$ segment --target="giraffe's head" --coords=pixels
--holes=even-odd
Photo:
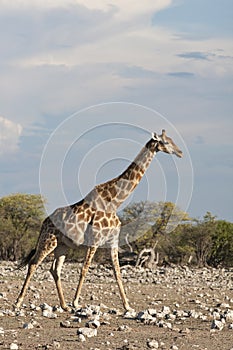
[[[178,157],[181,158],[182,156],[182,152],[178,147],[173,141],[170,137],[167,136],[165,130],[163,129],[161,135],[158,135],[155,133],[152,134],[152,140],[154,140],[156,145],[155,148],[156,151],[161,151],[170,154],[174,154]]]

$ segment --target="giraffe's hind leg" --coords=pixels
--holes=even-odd
[[[125,292],[123,285],[120,269],[119,261],[118,256],[118,248],[114,247],[112,248],[111,249],[111,254],[112,262],[114,270],[115,277],[119,288],[119,290],[123,304],[124,307],[126,311],[134,310],[130,307],[130,306],[127,298]]]
[[[64,310],[69,311],[71,310],[67,305],[65,301],[61,283],[61,278],[60,278],[62,266],[65,260],[66,255],[67,251],[67,247],[64,245],[58,245],[55,250],[54,253],[55,258],[52,264],[50,271],[54,279],[56,286],[61,306]]]
[[[19,309],[23,301],[29,285],[31,279],[38,266],[40,265],[45,258],[47,256],[56,248],[57,244],[57,240],[55,235],[51,235],[49,238],[44,241],[43,241],[39,239],[39,240],[35,253],[32,257],[28,264],[28,270],[27,275],[20,293],[16,301],[16,302],[15,306]]]

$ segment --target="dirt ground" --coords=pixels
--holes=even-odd
[[[100,305],[100,326],[97,330],[97,335],[81,342],[77,334],[78,329],[85,326],[88,319],[84,318],[79,323],[72,313],[55,311],[56,318],[44,317],[40,305],[46,303],[51,306],[58,305],[58,299],[54,283],[48,271],[49,266],[46,262],[40,267],[32,280],[21,311],[13,311],[13,304],[21,288],[26,271],[13,271],[14,263],[0,262],[0,349],[34,349],[107,350],[114,349],[124,350],[143,349],[214,350],[233,350],[233,320],[227,319],[222,330],[210,329],[214,318],[223,318],[225,314],[233,309],[233,285],[232,280],[233,270],[226,270],[175,268],[159,268],[153,271],[145,269],[122,268],[125,289],[131,305],[138,312],[150,309],[155,309],[159,312],[165,307],[170,307],[170,313],[177,316],[169,321],[171,326],[167,327],[167,319],[163,320],[164,326],[156,324],[147,324],[136,318],[124,318],[124,312],[118,291],[117,285],[113,277],[111,268],[94,266],[90,270],[83,288],[81,301],[82,305]],[[80,270],[80,265],[66,263],[64,267],[62,276],[64,291],[67,300],[70,304],[76,288]],[[27,328],[28,323],[33,326]]]

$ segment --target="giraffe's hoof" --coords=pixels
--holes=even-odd
[[[64,306],[61,306],[63,310],[67,312],[71,312],[72,310],[72,308],[66,305],[62,305]]]
[[[18,313],[20,313],[22,307],[20,303],[20,305],[14,304],[12,306],[12,311],[17,314]]]
[[[21,307],[22,302],[20,301],[16,301],[14,305],[13,304],[13,308],[15,311],[20,309]]]
[[[123,317],[129,319],[135,319],[137,315],[137,313],[134,309],[129,307],[129,309],[128,307],[123,316]]]
[[[129,311],[134,311],[134,310],[128,303],[125,305],[124,306],[126,312]]]
[[[81,308],[82,306],[82,305],[76,302],[73,302],[73,308],[76,310]]]

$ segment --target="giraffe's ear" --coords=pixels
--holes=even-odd
[[[152,138],[154,141],[159,142],[162,140],[161,135],[159,135],[155,132],[153,133],[152,134]]]
[[[154,131],[152,134],[152,139],[156,141],[158,141],[158,136]]]

